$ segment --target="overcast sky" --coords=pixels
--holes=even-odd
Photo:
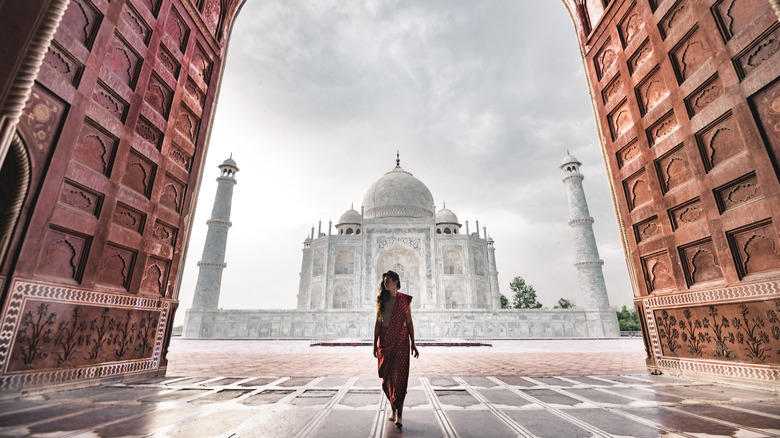
[[[249,0],[239,15],[232,35],[179,297],[181,304],[176,323],[182,324],[185,309],[190,307],[216,186],[217,166],[232,153],[239,166],[220,302],[221,308],[295,308],[304,239],[318,220],[336,222],[353,202],[358,212],[367,187],[394,167],[396,150],[400,150],[401,166],[428,186],[439,209],[445,203],[462,222],[479,220],[494,240],[501,292],[509,297],[509,282],[519,274],[536,288],[540,302],[551,308],[561,296],[583,304],[578,287],[565,188],[559,166],[568,149],[583,162],[584,183],[612,306],[631,305],[632,294],[572,21],[561,1],[541,0],[318,1]]]

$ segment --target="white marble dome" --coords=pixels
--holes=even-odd
[[[436,212],[436,224],[459,224],[457,216],[450,210],[445,207]]]
[[[364,215],[365,219],[373,219],[389,217],[401,217],[432,218],[434,213],[433,209],[434,201],[430,190],[420,181],[411,174],[397,165],[394,169],[387,173],[370,186],[363,199]]]
[[[358,212],[352,208],[343,214],[342,214],[337,225],[338,226],[344,224],[362,224],[362,218],[359,212]]]
[[[575,164],[579,166],[582,164],[577,158],[572,155],[567,151],[567,155],[563,160],[561,165],[559,166],[562,168],[570,164]]]

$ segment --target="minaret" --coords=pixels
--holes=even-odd
[[[489,282],[491,293],[491,309],[501,309],[501,299],[500,301],[501,294],[499,289],[498,274],[495,255],[494,241],[491,237],[487,237],[489,273]]]
[[[222,275],[222,271],[226,267],[225,258],[228,230],[232,225],[230,218],[233,190],[237,183],[235,175],[239,170],[232,156],[218,166],[220,170],[220,175],[217,179],[218,185],[211,216],[207,223],[208,229],[201,261],[198,262],[199,270],[192,307],[194,309],[218,309]]]
[[[569,224],[573,231],[575,251],[575,261],[574,265],[578,271],[580,289],[586,308],[609,308],[609,302],[602,270],[603,260],[600,259],[592,226],[594,219],[590,216],[582,184],[584,177],[579,170],[580,162],[568,152],[560,167],[564,174],[563,181],[567,187],[569,210]]]

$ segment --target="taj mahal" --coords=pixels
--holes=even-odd
[[[361,213],[352,208],[343,214],[336,225],[336,234],[331,234],[330,224],[327,235],[320,229],[315,237],[314,228],[304,242],[302,267],[297,309],[302,310],[351,309],[371,310],[375,305],[376,290],[383,272],[390,270],[398,272],[403,282],[403,292],[414,297],[412,308],[430,310],[463,309],[500,309],[500,297],[493,240],[487,236],[484,227],[481,235],[477,221],[476,230],[470,234],[468,220],[463,231],[456,215],[446,207],[436,210],[433,197],[426,185],[402,168],[397,156],[396,166],[371,185],[364,196]]]
[[[467,221],[461,224],[455,213],[444,205],[438,210],[428,186],[400,166],[400,158],[397,153],[395,166],[370,185],[364,196],[360,213],[352,207],[341,215],[334,228],[331,221],[324,232],[322,222],[308,234],[303,242],[302,259],[296,309],[220,309],[218,304],[227,243],[233,189],[239,169],[232,157],[221,164],[218,186],[199,270],[192,307],[186,310],[183,336],[191,338],[235,339],[370,339],[373,330],[375,298],[382,273],[394,269],[402,278],[402,291],[413,297],[412,306],[415,311],[415,330],[419,339],[582,338],[615,337],[619,335],[615,311],[609,305],[597,247],[582,185],[583,176],[579,171],[580,162],[568,153],[561,165],[569,198],[570,219],[576,256],[574,265],[578,272],[584,307],[571,309],[502,309],[494,242],[477,220],[472,232]]]

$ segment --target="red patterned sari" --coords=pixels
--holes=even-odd
[[[378,344],[378,376],[383,379],[382,387],[390,403],[396,408],[403,405],[407,389],[410,361],[410,342],[409,333],[406,323],[412,297],[399,292],[397,296],[388,327],[381,326]]]

